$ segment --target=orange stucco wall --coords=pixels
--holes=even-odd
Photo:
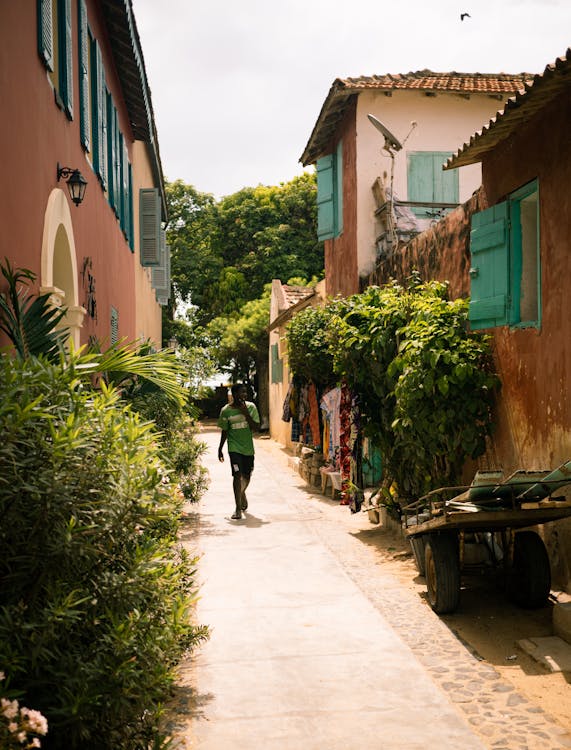
[[[56,103],[53,88],[37,50],[36,2],[2,2],[0,6],[0,91],[2,103],[0,134],[3,179],[0,183],[0,215],[2,226],[0,237],[0,258],[8,257],[14,266],[30,268],[37,276],[37,286],[41,286],[41,248],[47,202],[54,188],[62,188],[70,205],[77,262],[78,304],[86,307],[88,294],[86,274],[82,273],[85,265],[89,267],[95,309],[93,317],[86,315],[81,333],[81,342],[85,343],[91,335],[109,342],[111,306],[119,311],[119,336],[132,340],[137,336],[135,293],[135,259],[123,235],[116,217],[80,143],[77,32],[77,3],[72,3],[74,107],[74,119],[70,121]],[[132,162],[132,132],[105,31],[96,2],[88,2],[88,19],[91,30],[101,47],[107,82],[119,115],[119,126],[127,141],[129,158]],[[65,183],[56,181],[56,164],[79,169],[88,182],[84,203],[77,208],[70,202]],[[148,297],[148,305],[154,304],[154,317],[160,321],[160,308]]]

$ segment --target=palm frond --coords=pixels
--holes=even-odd
[[[57,327],[66,315],[66,308],[53,308],[49,303],[50,295],[46,294],[32,297],[27,286],[35,280],[35,275],[27,269],[14,269],[6,258],[5,263],[0,265],[0,270],[8,285],[7,292],[0,292],[0,328],[8,337],[13,344],[18,356],[22,358],[42,355],[52,359],[56,357],[68,335],[67,329]]]

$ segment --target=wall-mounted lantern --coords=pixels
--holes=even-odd
[[[87,181],[83,177],[79,170],[65,167],[60,167],[59,162],[57,165],[57,182],[62,178],[67,178],[67,184],[72,202],[78,207],[83,201],[87,185]]]

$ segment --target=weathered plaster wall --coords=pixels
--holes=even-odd
[[[412,151],[439,151],[453,153],[492,117],[502,105],[501,101],[486,94],[474,94],[467,98],[451,93],[442,92],[428,97],[424,91],[394,91],[390,97],[379,91],[367,90],[359,94],[356,118],[358,192],[359,196],[357,241],[359,274],[366,277],[371,272],[376,262],[376,224],[374,214],[376,208],[371,188],[378,176],[390,187],[391,158],[385,150],[383,137],[370,123],[366,114],[373,113],[404,144],[402,150],[394,153],[394,192],[396,197],[406,201],[408,195],[407,172],[407,156]],[[459,201],[464,203],[481,184],[481,169],[479,163],[459,170]],[[411,130],[411,121],[416,121],[417,126]]]
[[[348,109],[331,146],[331,152],[335,149],[339,140],[343,140],[343,231],[339,237],[324,242],[324,255],[326,286],[326,294],[333,297],[337,295],[348,296],[358,292],[359,286],[357,260],[357,191],[356,168],[355,101]]]
[[[490,330],[495,363],[502,385],[496,408],[496,429],[486,454],[479,460],[480,468],[502,468],[506,474],[518,469],[547,469],[555,467],[571,458],[571,400],[568,395],[571,378],[571,348],[568,329],[571,318],[571,298],[568,281],[571,276],[571,197],[569,191],[571,180],[571,140],[568,135],[568,123],[571,118],[571,97],[561,98],[533,119],[514,137],[502,143],[483,162],[483,187],[479,193],[432,229],[420,235],[378,266],[367,282],[381,284],[392,278],[403,280],[416,268],[424,279],[449,280],[451,297],[469,296],[469,234],[471,213],[503,200],[508,194],[537,177],[539,185],[542,319],[540,328],[510,328],[506,326]],[[571,519],[540,528],[550,554],[554,584],[571,593]],[[571,497],[571,491],[557,493]]]
[[[483,181],[492,204],[536,177],[539,185],[540,213],[541,291],[542,320],[540,328],[517,329],[501,328],[494,331],[495,355],[503,385],[502,396],[498,410],[498,429],[494,442],[494,451],[505,469],[553,467],[571,458],[571,402],[569,391],[571,379],[571,346],[569,342],[569,326],[571,319],[571,296],[569,292],[571,273],[571,198],[569,188],[571,181],[571,140],[569,136],[569,122],[571,118],[571,97],[567,95],[550,104],[513,137],[483,161]],[[554,575],[571,593],[571,520],[545,526],[544,532],[550,551]]]
[[[469,246],[471,217],[473,213],[482,209],[486,203],[483,195],[479,190],[471,199],[450,213],[433,227],[419,235],[407,244],[401,246],[388,257],[379,262],[375,270],[365,281],[363,288],[372,284],[382,285],[392,279],[404,282],[413,270],[417,270],[425,281],[433,279],[449,282],[451,298],[465,297],[469,296],[469,277],[470,257]]]

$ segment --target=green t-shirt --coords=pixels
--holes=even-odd
[[[254,455],[254,446],[252,432],[248,424],[244,415],[230,404],[228,404],[221,409],[218,421],[218,427],[227,432],[227,437],[228,451],[239,453],[243,455]],[[254,421],[259,422],[259,414],[257,408],[253,402],[246,402],[247,407],[250,415]]]

